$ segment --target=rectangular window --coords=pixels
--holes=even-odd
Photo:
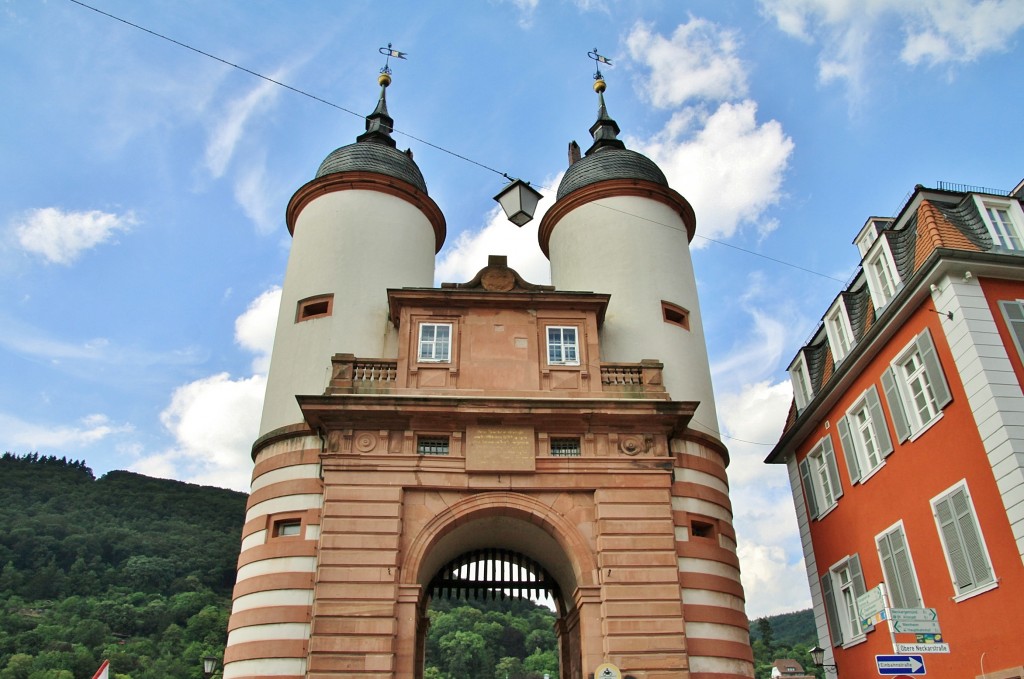
[[[943,373],[929,330],[925,330],[912,341],[897,357],[882,375],[883,388],[899,441],[903,441],[918,433],[940,416],[942,408],[953,399]]]
[[[830,436],[826,435],[799,464],[800,471],[804,486],[804,491],[812,518],[820,518],[835,506],[842,494],[834,452]]]
[[[965,597],[991,588],[996,582],[988,553],[965,481],[930,501],[956,594]]]
[[[999,305],[1001,309],[1005,320],[1010,331],[1019,356],[1024,362],[1024,304],[1019,300],[1014,301],[1000,301]]]
[[[663,318],[665,322],[677,325],[689,331],[689,311],[682,307],[663,300],[662,303]]]
[[[573,326],[566,327],[558,326],[549,326],[547,330],[547,349],[549,365],[579,365],[577,328]]]
[[[284,519],[273,522],[273,536],[277,537],[296,536],[300,535],[301,527],[301,519]]]
[[[550,442],[551,448],[551,455],[561,457],[575,457],[581,455],[580,438],[552,438]]]
[[[419,329],[419,340],[418,361],[423,362],[451,362],[451,343],[452,325],[448,323],[421,323]]]
[[[857,400],[852,408],[836,423],[852,484],[865,478],[882,465],[885,457],[893,452],[893,445],[887,429],[877,390],[873,385]]]
[[[903,527],[901,522],[876,537],[876,543],[891,604],[893,608],[922,608],[923,604],[917,579]]]
[[[791,380],[794,392],[794,396],[798,410],[802,410],[812,399],[812,394],[805,361],[802,352],[794,362],[789,370]]]
[[[897,286],[897,279],[894,273],[894,269],[885,247],[879,245],[877,253],[866,262],[866,269],[868,276],[869,287],[871,291],[874,305],[876,309],[883,307],[892,299],[895,294]]]
[[[1019,232],[1011,216],[1009,205],[996,205],[985,203],[985,210],[988,220],[989,229],[995,245],[1007,249],[1018,250],[1022,248]]]
[[[838,364],[849,352],[853,344],[852,333],[845,311],[841,296],[839,301],[826,316],[826,332],[832,352],[834,361]]]
[[[834,646],[847,645],[862,638],[870,628],[866,629],[862,626],[856,600],[866,591],[859,556],[855,554],[844,559],[831,567],[821,578],[821,583],[826,612]]]
[[[332,315],[333,307],[333,294],[326,294],[308,298],[301,300],[297,303],[297,307],[295,321],[297,323],[318,318],[326,317]]]
[[[421,455],[449,455],[450,438],[446,436],[420,436],[417,442],[417,453]]]

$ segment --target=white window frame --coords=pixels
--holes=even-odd
[[[931,506],[954,591],[954,601],[958,602],[994,589],[999,584],[966,481],[962,480],[931,500]]]
[[[811,387],[809,371],[805,356],[801,351],[788,369],[793,389],[794,397],[798,411],[803,410],[813,398],[813,390]]]
[[[417,348],[417,363],[451,363],[451,355],[453,328],[453,323],[420,322],[419,326]],[[444,341],[437,338],[437,331],[440,327],[447,329],[447,337]],[[424,339],[424,329],[432,329],[432,337]],[[427,349],[426,356],[423,350]]]
[[[836,507],[843,492],[830,434],[826,434],[822,439],[817,442],[804,459],[799,462],[800,473],[804,484],[804,492],[812,519],[821,519]]]
[[[1024,361],[1024,300],[1016,299],[1018,300],[1000,300],[998,303],[1004,320],[1011,335],[1019,357]]]
[[[579,339],[580,329],[576,326],[564,326],[553,325],[545,327],[545,333],[547,357],[547,365],[580,366]],[[553,343],[552,331],[556,331],[559,335]],[[571,331],[572,339],[568,341],[566,337],[567,331]],[[559,353],[560,358],[553,358],[553,349]]]
[[[885,419],[876,387],[873,385],[862,393],[846,413],[837,423],[840,440],[852,483],[864,482],[884,466],[885,460],[894,450]]]
[[[863,259],[880,238],[880,233],[879,224],[884,223],[884,228],[890,227],[893,221],[891,218],[874,217],[870,217],[855,238],[854,242],[858,248],[860,254]]]
[[[848,317],[842,295],[840,296],[826,314],[824,322],[826,332],[834,361],[837,366],[854,347],[854,335]]]
[[[1024,250],[1024,238],[1022,238],[1022,225],[1024,225],[1024,214],[1018,201],[1011,199],[1000,199],[987,196],[983,198],[976,195],[974,199],[995,246],[1001,249],[1010,250]],[[1005,211],[1006,220],[994,217],[994,211]]]
[[[938,357],[930,331],[926,329],[907,344],[898,354],[881,376],[883,388],[898,441],[914,440],[941,418],[943,409],[953,399]],[[914,368],[908,374],[908,368],[912,364]]]
[[[902,519],[875,536],[876,547],[890,601],[892,608],[923,608],[923,598]]]
[[[862,628],[856,600],[866,591],[859,556],[854,554],[843,558],[832,566],[821,578],[822,591],[833,644],[844,648],[864,642],[867,634],[874,627]]]
[[[869,289],[875,309],[880,309],[888,304],[900,289],[901,283],[896,265],[888,245],[888,239],[880,237],[864,260],[862,267],[866,275]],[[882,270],[884,274],[880,275],[878,269]]]

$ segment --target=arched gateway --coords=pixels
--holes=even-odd
[[[224,667],[225,679],[415,678],[422,676],[426,601],[441,592],[517,589],[517,580],[493,565],[511,561],[533,574],[521,587],[549,590],[557,600],[561,679],[584,679],[612,664],[636,679],[726,679],[753,676],[726,475],[727,451],[720,441],[689,247],[694,213],[652,161],[624,147],[604,106],[602,80],[593,145],[582,158],[577,151],[539,231],[541,249],[551,259],[553,287],[529,284],[496,256],[469,282],[433,287],[433,257],[444,241],[445,223],[410,155],[394,148],[384,91],[359,140],[328,155],[314,179],[296,192],[287,211],[293,242],[282,299],[243,539]]]

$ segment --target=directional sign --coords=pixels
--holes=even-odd
[[[936,653],[950,653],[950,645],[946,643],[896,643],[894,650],[898,653],[911,653],[915,654]]]
[[[936,634],[941,632],[938,621],[917,621],[893,620],[893,631],[897,633],[928,634]]]
[[[890,608],[890,619],[895,622],[937,622],[937,611],[933,608]]]
[[[879,675],[925,675],[926,671],[923,657],[919,655],[876,655],[876,663]]]
[[[869,620],[885,610],[885,604],[882,585],[879,585],[859,596],[856,601],[857,608],[861,620]]]

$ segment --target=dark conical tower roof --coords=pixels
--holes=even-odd
[[[626,148],[624,143],[616,137],[621,130],[615,120],[609,116],[603,95],[606,88],[604,79],[598,79],[594,85],[599,97],[599,106],[597,120],[589,129],[594,141],[584,157],[572,163],[560,182],[556,196],[557,200],[581,188],[601,181],[617,179],[633,179],[649,181],[668,187],[668,183],[664,174],[656,164],[644,155]]]
[[[386,90],[391,81],[390,75],[382,74],[379,79],[381,90],[378,102],[373,112],[366,117],[366,131],[358,136],[356,142],[339,148],[327,156],[318,169],[315,178],[320,178],[326,175],[353,171],[370,172],[390,176],[408,183],[427,194],[427,188],[421,172],[413,160],[411,151],[399,151],[391,134],[394,122],[387,111]]]

